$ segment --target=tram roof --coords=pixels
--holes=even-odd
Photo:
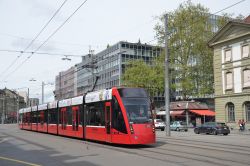
[[[48,104],[40,104],[42,105],[38,105],[38,109],[39,111],[42,110],[46,110],[48,108]]]
[[[72,98],[71,105],[78,105],[83,104],[83,96],[80,96]]]
[[[68,99],[60,100],[58,104],[58,107],[66,107],[71,105],[72,101],[72,99],[70,98]]]
[[[48,104],[48,109],[57,108],[57,105],[58,101],[53,101],[49,103]]]
[[[18,112],[20,113],[23,113],[24,109],[22,108],[21,110],[20,108]]]
[[[23,113],[31,112],[31,107],[27,107],[29,108],[24,108]]]
[[[38,107],[37,109],[37,106],[32,106],[31,109],[33,111],[37,111]]]
[[[100,101],[111,100],[112,98],[112,89],[104,89],[102,90],[96,91],[87,93],[87,95],[85,97],[85,103],[97,102]]]

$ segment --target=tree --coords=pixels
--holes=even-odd
[[[134,61],[130,61],[127,65],[126,63],[126,68],[127,68],[122,78],[122,81],[124,85],[132,87],[141,87],[147,89],[147,90],[152,98],[158,91],[163,91],[163,77],[162,72],[160,72],[159,65],[149,65],[144,62],[145,61],[140,60],[136,60]]]
[[[213,84],[213,50],[207,46],[207,42],[219,28],[223,26],[227,21],[231,19],[232,14],[225,14],[215,21],[209,13],[209,9],[199,4],[195,5],[191,1],[187,1],[182,4],[173,12],[168,13],[169,21],[168,25],[171,32],[168,34],[169,40],[168,44],[170,59],[170,92],[179,91],[179,95],[184,101],[190,97],[204,97],[208,95],[212,95],[214,93]],[[123,82],[131,86],[142,87],[147,88],[151,95],[151,96],[157,92],[164,92],[164,64],[165,59],[164,57],[165,53],[164,53],[156,59],[150,66],[142,61],[130,62],[123,78]],[[155,27],[156,35],[159,45],[163,45],[165,32],[164,27],[164,15],[159,17],[159,22]],[[237,18],[242,18],[242,16],[238,16]]]
[[[170,86],[175,89],[180,91],[180,95],[183,100],[185,100],[189,97],[194,97],[198,96],[200,97],[213,94],[213,53],[211,49],[207,47],[207,42],[212,36],[214,32],[212,25],[212,19],[210,18],[209,9],[204,7],[199,4],[195,5],[191,1],[187,1],[180,5],[176,11],[168,13],[169,20],[168,24],[170,31],[169,37],[170,63],[172,67],[171,72],[172,79],[174,79],[174,84]],[[164,19],[163,16],[159,18],[161,21],[155,27],[157,37],[160,44],[164,43],[164,28],[163,23]]]

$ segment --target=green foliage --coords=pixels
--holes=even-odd
[[[223,27],[228,21],[232,20],[234,14],[230,13],[223,13],[221,17],[217,20],[217,24],[219,29]],[[241,21],[244,19],[244,16],[240,14],[237,16],[236,16],[234,20]]]
[[[159,85],[162,81],[159,79],[162,77],[162,73],[159,77],[156,70],[153,69],[155,68],[151,66],[146,64],[144,61],[140,60],[136,60],[134,61],[130,61],[126,66],[127,69],[126,70],[124,74],[123,73],[122,81],[124,85],[132,87],[142,87],[148,90],[148,91],[151,97],[155,93],[160,89]],[[162,92],[162,87],[161,90]]]
[[[184,100],[191,96],[198,96],[200,97],[209,94],[213,94],[213,53],[211,49],[207,45],[207,41],[211,38],[213,34],[211,22],[209,22],[209,9],[204,7],[199,4],[195,5],[190,1],[187,1],[179,6],[179,8],[173,12],[168,13],[168,25],[170,33],[169,38],[170,59],[171,67],[171,77],[175,79],[175,83],[171,85],[171,88],[181,90],[182,92],[182,97]],[[164,28],[163,24],[164,18],[163,16],[159,19],[162,21],[155,26],[156,34],[159,40],[159,43],[164,43]]]
[[[180,94],[183,100],[186,100],[189,96],[198,97],[214,94],[213,83],[213,53],[212,49],[208,47],[207,42],[214,34],[214,26],[209,13],[209,9],[199,4],[195,5],[190,1],[186,1],[178,7],[175,11],[168,13],[168,26],[169,30],[168,37],[169,59],[170,63],[170,80],[176,80],[174,81],[170,81],[170,92],[176,90],[181,90],[182,94]],[[155,93],[164,91],[164,70],[165,53],[164,53],[156,59],[150,66],[142,61],[131,62],[127,65],[127,69],[123,77],[123,80],[126,85],[138,87],[138,86],[146,88],[150,92],[151,96]],[[155,29],[159,44],[163,45],[165,33],[164,24],[164,15],[158,18],[159,22],[156,24]],[[228,14],[225,14],[219,18],[215,24],[219,28],[223,26],[230,19],[232,15]],[[238,18],[242,18],[242,16],[238,16]]]

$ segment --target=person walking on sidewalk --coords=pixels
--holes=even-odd
[[[245,122],[243,118],[241,122],[242,126],[242,131],[246,130],[245,129]]]
[[[238,122],[239,127],[239,131],[243,131],[242,122],[241,118]]]

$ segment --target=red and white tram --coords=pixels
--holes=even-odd
[[[24,109],[20,109],[18,112],[18,120],[20,123],[19,124],[19,128],[22,129],[23,129],[23,113]]]
[[[24,108],[23,110],[23,114],[22,119],[23,117],[22,121],[23,125],[22,124],[23,129],[30,130],[31,130],[31,107],[27,107],[29,108]]]
[[[53,134],[58,134],[58,111],[57,106],[58,102],[56,101],[52,101],[54,102],[48,103],[48,109],[46,113],[47,113],[48,119],[47,123],[48,129],[48,133]]]
[[[32,107],[32,114],[31,121],[36,123],[37,128],[35,131],[35,124],[31,126],[33,131],[45,132],[65,136],[80,138],[88,140],[93,140],[119,144],[151,144],[155,143],[155,130],[153,122],[150,101],[148,96],[145,90],[141,88],[115,88],[97,91],[88,93],[84,96],[80,96],[55,102],[50,103],[43,105],[39,105],[36,109]],[[20,128],[27,129],[25,123],[26,122],[25,117],[29,117],[25,109],[19,111],[19,117]]]
[[[33,131],[37,131],[37,124],[38,126],[37,121],[38,117],[37,106],[33,106],[32,108],[31,106],[31,130]]]
[[[47,123],[48,115],[47,110],[48,112],[48,104],[40,104],[42,105],[38,105],[37,116],[37,131],[39,132],[43,132],[47,133],[48,129],[47,131],[48,128],[47,125],[48,127]]]

